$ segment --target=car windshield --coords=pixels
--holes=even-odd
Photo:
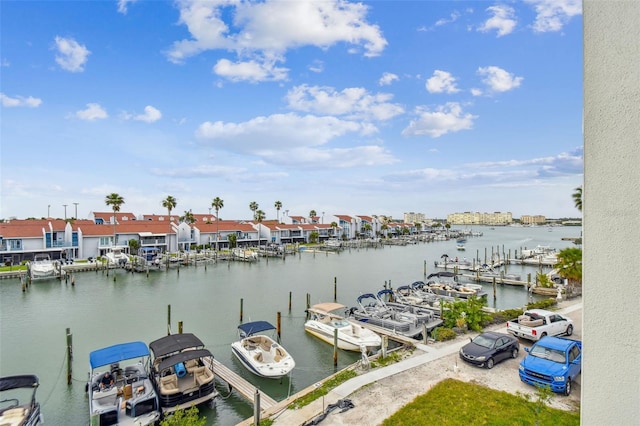
[[[550,360],[555,362],[562,363],[566,363],[566,354],[562,351],[548,348],[538,345],[536,345],[531,349],[530,354],[537,357]]]
[[[478,345],[489,349],[494,347],[495,341],[495,340],[488,338],[484,335],[480,335],[473,339],[473,343],[474,343]]]

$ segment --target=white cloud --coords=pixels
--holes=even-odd
[[[288,69],[275,67],[275,63],[259,62],[254,60],[242,62],[237,62],[233,63],[227,59],[220,59],[213,68],[213,72],[219,76],[227,78],[232,81],[248,81],[253,82],[286,80]]]
[[[63,69],[72,72],[80,72],[84,71],[84,65],[86,64],[88,56],[91,52],[85,46],[80,44],[72,38],[65,38],[57,36],[55,38],[55,49],[57,50],[56,61]]]
[[[336,115],[342,115],[352,119],[387,120],[403,113],[404,109],[400,105],[391,103],[392,95],[384,93],[370,94],[365,88],[347,88],[339,92],[331,87],[301,85],[293,88],[286,95],[289,107],[296,110],[321,114]]]
[[[308,69],[313,72],[318,73],[323,72],[324,70],[324,62],[320,60],[314,60],[312,64],[308,66]]]
[[[206,122],[200,125],[196,132],[196,137],[209,146],[235,153],[255,155],[267,163],[297,167],[347,167],[377,164],[387,164],[396,161],[387,151],[378,146],[362,146],[343,148],[330,148],[324,146],[335,139],[350,134],[370,134],[373,130],[370,125],[340,119],[333,117],[319,117],[311,115],[302,116],[290,113],[259,117],[242,123]]]
[[[470,92],[472,95],[473,96],[480,96],[484,93],[483,92],[481,89],[477,88],[472,88],[471,87]]]
[[[162,115],[161,111],[152,106],[146,106],[144,109],[144,113],[136,115],[124,112],[121,117],[126,120],[132,120],[141,121],[149,123],[155,122],[161,119]]]
[[[478,117],[471,114],[463,113],[462,108],[459,103],[451,102],[444,105],[438,106],[434,112],[421,107],[416,109],[417,119],[411,121],[409,125],[402,131],[402,135],[407,136],[420,136],[425,135],[436,138],[451,132],[457,132],[463,130],[470,130],[473,126],[473,121]]]
[[[478,31],[485,32],[489,32],[493,30],[497,30],[497,36],[499,37],[510,34],[514,29],[517,23],[514,17],[515,13],[513,8],[505,5],[497,5],[486,8],[486,11],[493,15],[493,16],[483,23],[478,29]]]
[[[119,13],[126,14],[128,10],[128,5],[136,2],[139,0],[118,0],[118,9],[117,9]]]
[[[100,119],[105,119],[109,117],[105,109],[102,108],[99,104],[95,103],[88,103],[86,109],[78,111],[75,114],[76,117],[83,120],[92,121]]]
[[[487,67],[480,67],[476,73],[484,77],[482,81],[494,92],[505,92],[513,89],[519,87],[524,77],[517,77],[513,74],[508,72],[507,71],[496,66],[489,66]]]
[[[425,87],[429,93],[455,93],[460,91],[456,86],[456,79],[448,72],[439,70],[435,70],[431,78],[427,79]]]
[[[28,107],[35,108],[41,105],[42,101],[41,99],[30,96],[26,98],[21,96],[17,96],[13,98],[8,96],[3,93],[0,93],[0,99],[2,106],[7,107]]]
[[[443,18],[436,21],[435,26],[440,26],[455,22],[461,15],[459,11],[456,11],[452,12],[449,18]]]
[[[524,0],[533,6],[537,14],[533,27],[535,32],[554,32],[562,30],[563,26],[573,17],[582,13],[582,0]]]
[[[218,0],[214,1],[179,1],[180,23],[186,25],[192,38],[174,42],[167,55],[170,61],[179,63],[206,50],[221,49],[236,52],[238,56],[237,64],[267,61],[272,58],[278,61],[285,61],[284,54],[287,50],[304,46],[314,46],[325,49],[339,43],[346,43],[364,50],[362,54],[367,57],[378,56],[387,44],[378,26],[367,23],[365,19],[368,8],[364,4],[321,0],[292,1],[269,0],[253,3]],[[278,74],[260,73],[263,67],[255,66],[248,70],[244,67],[231,67],[232,62],[227,59],[218,63],[221,68],[219,74],[234,79],[234,71],[240,74],[238,80],[245,80],[247,73],[254,78],[283,79]],[[223,13],[234,17],[231,28],[220,18]],[[282,68],[277,68],[270,64],[266,69],[289,71]]]
[[[379,80],[378,83],[380,86],[384,86],[392,84],[393,81],[398,81],[399,77],[395,74],[393,73],[385,72]]]

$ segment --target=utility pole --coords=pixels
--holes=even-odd
[[[64,209],[64,217],[66,221],[67,218],[67,205],[65,205],[67,204],[63,205]]]
[[[74,204],[75,208],[75,214],[74,219],[78,220],[76,219],[78,219],[77,208],[77,207],[79,203],[77,202],[72,203]]]

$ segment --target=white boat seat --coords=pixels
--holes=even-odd
[[[199,367],[199,364],[197,359],[193,359],[185,362],[184,361],[184,365],[188,373],[193,373],[195,369]]]
[[[112,386],[111,388],[103,390],[97,392],[93,392],[92,399],[96,400],[100,400],[108,398],[117,396],[117,388],[116,386]]]
[[[164,395],[170,395],[175,394],[180,392],[177,376],[175,374],[171,374],[160,378],[160,393]]]
[[[194,372],[194,378],[196,382],[199,386],[201,386],[210,382],[214,380],[214,376],[212,371],[209,369],[203,366],[204,367],[198,367]]]

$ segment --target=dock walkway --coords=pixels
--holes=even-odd
[[[235,390],[252,404],[253,404],[257,388],[218,361],[213,358],[212,363],[213,370],[216,378],[225,382],[229,385],[230,390]],[[263,412],[279,404],[275,400],[260,390],[260,407]]]

